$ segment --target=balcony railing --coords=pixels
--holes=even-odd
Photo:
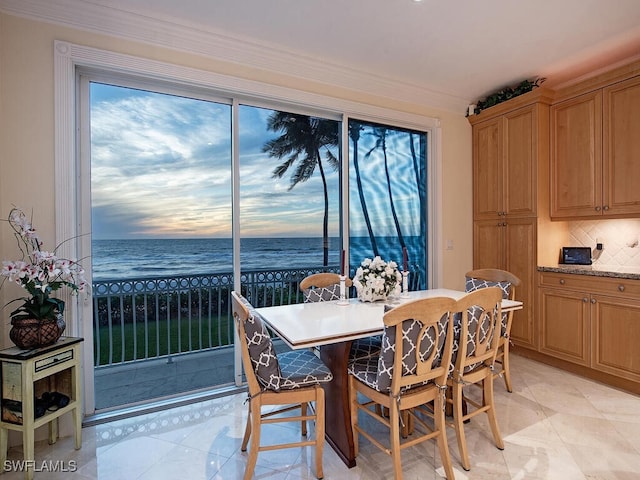
[[[233,324],[230,309],[230,293],[233,289],[233,273],[212,274],[97,281],[93,281],[94,365],[98,367],[156,358],[225,347],[233,344]],[[308,275],[322,271],[337,272],[337,267],[310,267],[306,268],[272,270],[268,269],[241,272],[241,291],[255,307],[301,303],[303,299],[298,283]]]

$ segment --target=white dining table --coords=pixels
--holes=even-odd
[[[271,329],[292,349],[313,347],[375,335],[383,332],[383,318],[385,305],[396,306],[414,300],[437,297],[448,297],[458,300],[466,294],[462,291],[438,288],[426,290],[408,292],[406,297],[401,296],[391,297],[386,302],[363,302],[353,298],[348,300],[345,305],[341,305],[336,301],[304,303],[260,308],[256,309],[263,317]],[[523,302],[512,300],[502,300],[502,311],[521,309]]]
[[[325,436],[327,441],[349,468],[355,466],[355,453],[351,428],[351,415],[349,405],[347,368],[350,349],[353,340],[383,333],[383,320],[385,305],[397,306],[410,301],[426,298],[447,297],[458,300],[467,294],[463,291],[439,288],[409,292],[404,296],[391,297],[386,302],[362,302],[356,299],[349,299],[344,305],[336,301],[306,303],[256,308],[270,329],[292,349],[320,347],[320,357],[332,372],[334,380],[323,384],[325,391]],[[502,311],[523,309],[522,301],[502,300]]]

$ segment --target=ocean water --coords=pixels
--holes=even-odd
[[[159,239],[93,240],[92,245],[92,256],[91,260],[94,280],[142,278],[191,274],[206,274],[232,271],[232,239]],[[275,268],[294,268],[323,266],[323,239],[319,237],[298,237],[296,238],[242,238],[240,247],[241,267],[244,271],[251,270]],[[362,259],[373,256],[368,238],[352,238],[350,246],[352,273]],[[383,237],[378,240],[383,256],[387,260],[401,261],[402,251],[395,237]],[[340,239],[332,236],[329,240],[329,265],[339,268],[340,262]]]

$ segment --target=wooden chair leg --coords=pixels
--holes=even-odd
[[[503,373],[505,384],[506,389],[510,394],[512,391],[512,385],[510,372],[509,349],[509,340],[507,337],[503,348],[504,350],[502,361]]]
[[[246,452],[249,439],[251,435],[251,424],[252,420],[251,403],[249,403],[248,413],[246,425],[243,439],[241,447],[241,451]]]
[[[400,446],[400,437],[401,433],[400,424],[400,413],[396,403],[392,402],[389,410],[390,430],[390,437],[391,453],[394,470],[394,480],[402,480],[402,470]]]
[[[302,436],[307,436],[307,421],[303,419],[301,422],[301,432]],[[301,413],[302,417],[307,415],[308,405],[306,402],[302,402],[301,405]]]
[[[318,385],[316,388],[316,403],[315,416],[316,414],[315,423],[316,435],[315,439],[316,445],[315,459],[316,463],[316,475],[318,479],[323,479],[323,453],[325,434],[325,402],[324,391],[322,387]]]
[[[444,408],[446,403],[445,395],[444,393],[437,396],[434,402],[434,422],[435,430],[439,432],[437,438],[437,442],[442,463],[445,473],[447,479],[451,480],[455,478],[448,446],[445,418],[445,412]]]
[[[463,417],[463,389],[461,383],[454,382],[452,389],[453,401],[453,418],[461,461],[464,470],[469,471],[470,469],[470,463],[468,454],[466,438],[464,430]]]
[[[408,411],[404,411],[400,414],[402,421],[401,426],[402,424],[401,432],[402,438],[406,439],[409,435],[413,433],[414,424],[412,415],[410,415]]]
[[[500,450],[504,450],[504,444],[499,429],[495,412],[493,389],[493,379],[491,375],[483,380],[483,393],[485,400],[485,404],[489,406],[487,413],[489,420],[489,424],[491,428],[495,443]]]
[[[251,421],[251,443],[247,462],[247,466],[245,471],[244,480],[249,480],[252,478],[255,468],[259,451],[260,445],[261,412],[259,400],[254,399],[250,401]]]

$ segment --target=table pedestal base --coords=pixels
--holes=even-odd
[[[320,346],[320,357],[333,374],[333,381],[323,384],[325,392],[325,430],[327,443],[331,446],[346,465],[350,468],[356,466],[354,444],[351,426],[347,367],[352,340],[338,343]]]

